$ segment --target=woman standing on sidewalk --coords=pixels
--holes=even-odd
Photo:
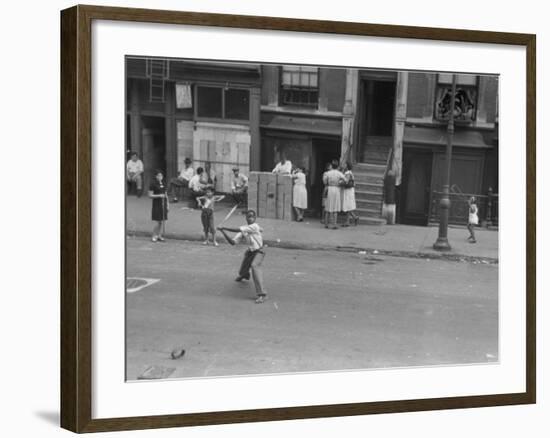
[[[352,165],[348,162],[345,167],[344,178],[344,184],[342,187],[342,210],[346,215],[346,222],[343,226],[347,227],[347,226],[351,225],[351,221],[353,220],[355,225],[357,225],[359,217],[355,212],[356,208],[355,193],[354,184],[355,186],[354,176],[352,172]]]
[[[341,190],[340,185],[345,178],[343,174],[338,169],[338,160],[333,160],[331,164],[331,170],[327,171],[323,178],[324,185],[328,186],[327,198],[325,207],[328,217],[328,221],[325,225],[325,228],[329,228],[329,223],[331,229],[337,229],[337,217],[338,213],[341,209],[341,198],[340,194]]]
[[[302,168],[296,167],[295,171],[292,174],[292,178],[294,182],[293,193],[293,206],[296,213],[296,221],[301,222],[303,221],[304,211],[307,207],[307,200],[306,177]]]
[[[164,242],[164,237],[163,237],[165,225],[169,208],[169,203],[167,193],[166,185],[164,181],[164,176],[161,170],[157,170],[155,173],[155,179],[150,185],[148,194],[152,201],[152,209],[151,213],[152,219],[156,223],[153,229],[152,241],[155,242],[159,241]]]

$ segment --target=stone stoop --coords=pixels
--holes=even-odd
[[[360,217],[359,223],[371,225],[382,225],[386,224],[386,220],[381,217],[383,198],[383,177],[385,169],[385,164],[374,164],[358,163],[354,165],[353,171],[355,179],[355,195],[357,207],[357,213]]]

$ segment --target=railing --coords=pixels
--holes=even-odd
[[[449,196],[451,203],[449,214],[449,223],[462,225],[467,224],[469,213],[468,199],[472,196],[476,197],[478,209],[478,215],[481,226],[493,226],[498,227],[498,215],[499,205],[498,201],[499,197],[498,194],[493,193],[491,187],[486,195],[450,192]],[[443,194],[442,192],[434,191],[431,193],[429,219],[430,222],[439,222],[439,209],[440,200]]]

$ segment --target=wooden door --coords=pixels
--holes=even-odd
[[[406,224],[423,225],[428,225],[430,195],[432,164],[432,152],[415,152],[411,151],[405,153],[404,158],[401,207],[401,222]]]

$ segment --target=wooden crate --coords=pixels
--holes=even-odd
[[[249,179],[248,200],[249,209],[255,209],[259,217],[292,221],[292,178],[287,175],[276,175],[269,172],[251,172]]]

